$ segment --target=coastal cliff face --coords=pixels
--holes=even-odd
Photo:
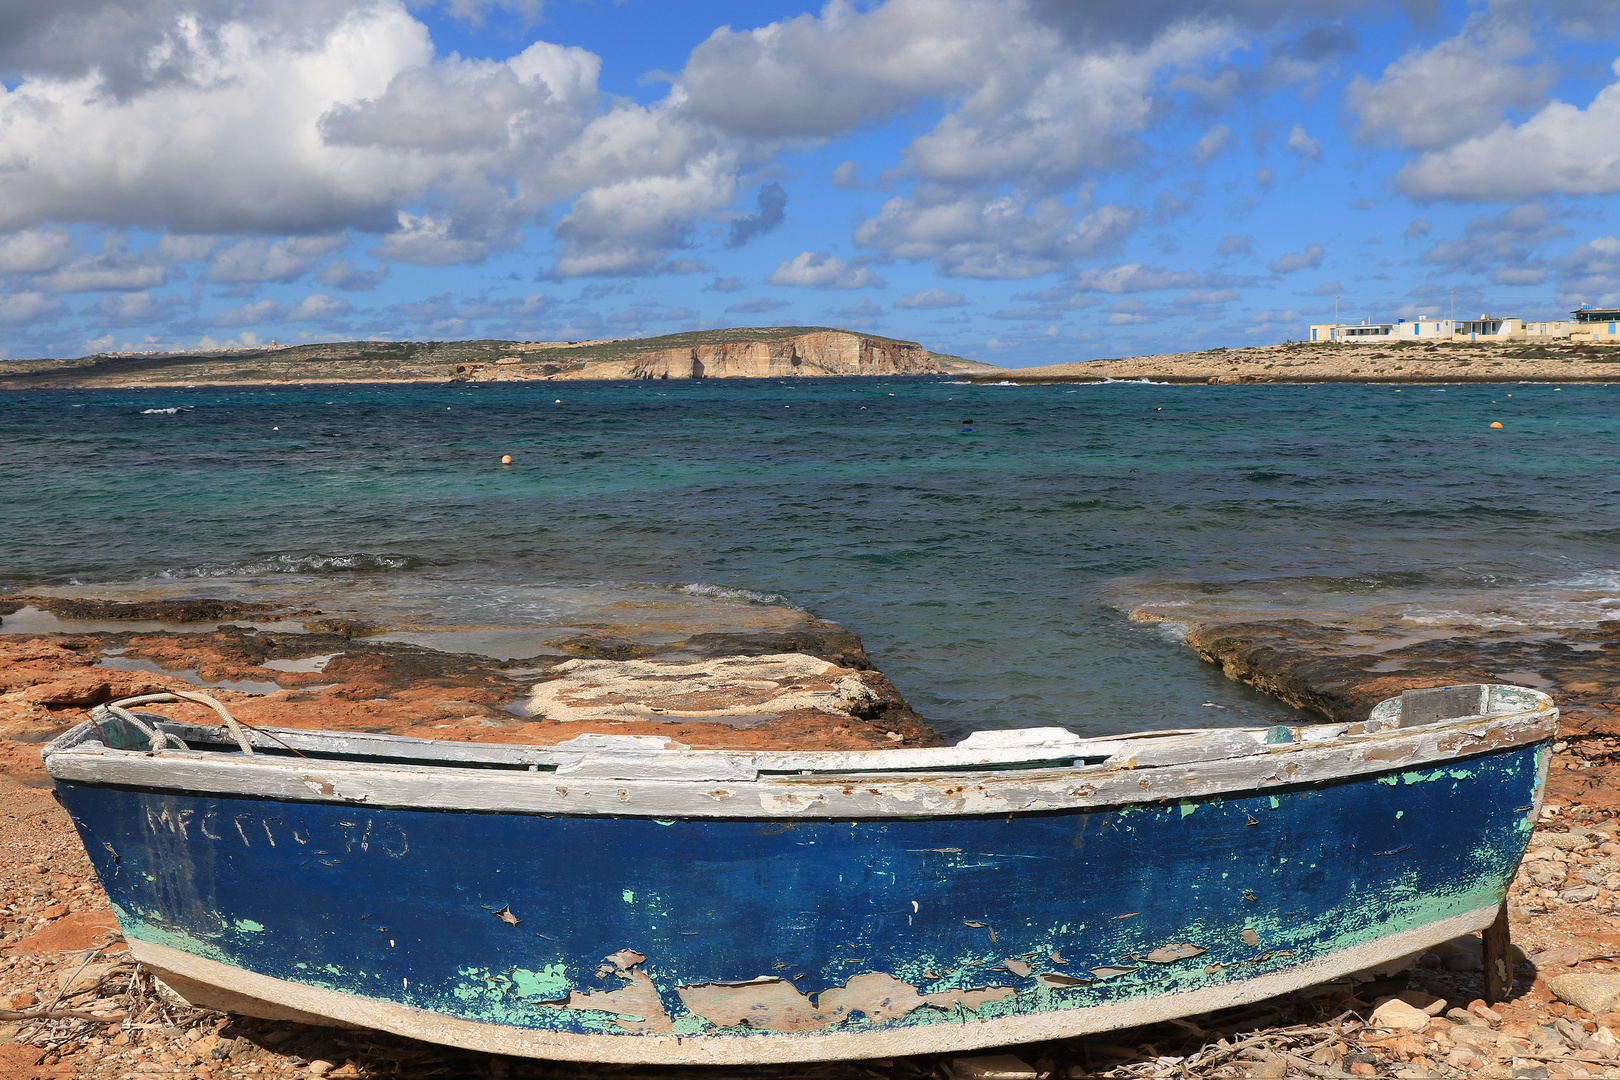
[[[929,351],[913,343],[876,339],[853,333],[826,331],[808,333],[776,341],[725,342],[647,352],[620,360],[595,363],[549,376],[551,380],[750,378],[798,376],[907,375],[941,374],[944,370]]]

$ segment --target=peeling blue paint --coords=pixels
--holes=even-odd
[[[1018,992],[974,1009],[925,1007],[891,1020],[837,1019],[837,1029],[917,1026],[1085,1007],[1252,978],[1500,901],[1522,853],[1545,748],[1527,747],[1472,759],[1461,766],[1276,791],[1263,796],[1150,803],[1090,812],[848,821],[648,820],[351,808],[58,784],[127,935],[283,979],[514,1027],[632,1037],[606,1009],[554,1007],[575,991],[619,991],[630,977],[603,959],[632,949],[677,1035],[718,1032],[684,1007],[676,987],[780,977],[812,997],[868,973],[887,973],[927,994],[1005,986]],[[1170,943],[1193,943],[1206,953],[1161,964],[1137,960]],[[241,828],[184,830],[182,822],[229,821]],[[1082,980],[1074,986],[1042,984],[1039,975]],[[506,906],[521,922],[490,917]]]

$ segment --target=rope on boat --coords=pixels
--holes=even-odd
[[[171,733],[164,731],[155,725],[148,725],[136,714],[115,704],[109,704],[92,711],[92,720],[103,719],[109,715],[118,717],[136,728],[148,737],[151,751],[160,751],[170,744],[179,749],[189,749],[188,745]],[[99,722],[96,728],[100,734]]]
[[[98,707],[91,712],[91,720],[96,721],[97,713],[114,715],[134,725],[151,739],[151,750],[162,750],[170,740],[181,749],[190,749],[178,737],[146,724],[129,711],[127,707],[144,704],[189,701],[208,706],[222,718],[227,729],[244,754],[251,755],[255,753],[242,725],[235,719],[221,702],[206,694],[186,691],[171,691],[128,698]]]

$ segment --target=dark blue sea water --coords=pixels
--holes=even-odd
[[[1397,613],[1420,625],[1568,626],[1620,617],[1620,387],[1510,386],[966,386],[932,378],[529,384],[0,393],[0,590],[311,593],[339,606],[418,610],[463,626],[590,622],[590,609],[637,597],[790,603],[856,630],[911,703],[947,731],[1057,723],[1083,731],[1260,722],[1288,710],[1223,678],[1176,641],[1173,618],[1217,611]],[[1146,625],[1126,617],[1142,606],[1173,621]]]

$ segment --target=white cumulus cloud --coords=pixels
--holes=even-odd
[[[1620,191],[1620,107],[1620,83],[1612,83],[1600,90],[1585,109],[1555,99],[1520,124],[1504,123],[1446,149],[1426,153],[1404,167],[1396,176],[1396,186],[1411,196],[1469,201],[1510,201],[1546,195],[1610,195]],[[1612,67],[1620,75],[1619,59]]]
[[[1462,32],[1428,49],[1413,50],[1386,67],[1376,83],[1356,75],[1346,90],[1346,104],[1359,117],[1358,135],[1364,139],[1386,136],[1407,149],[1431,150],[1443,148],[1487,131],[1499,122],[1506,108],[1526,109],[1539,103],[1552,73],[1543,67],[1519,62],[1533,50],[1532,28],[1520,18],[1480,15],[1470,19]]]
[[[844,260],[825,253],[803,252],[792,259],[782,261],[767,280],[769,284],[802,286],[829,289],[852,289],[884,286],[886,282],[864,266],[851,266]]]
[[[936,287],[903,295],[894,302],[895,308],[923,310],[934,310],[967,305],[967,299],[963,294],[951,292]]]

